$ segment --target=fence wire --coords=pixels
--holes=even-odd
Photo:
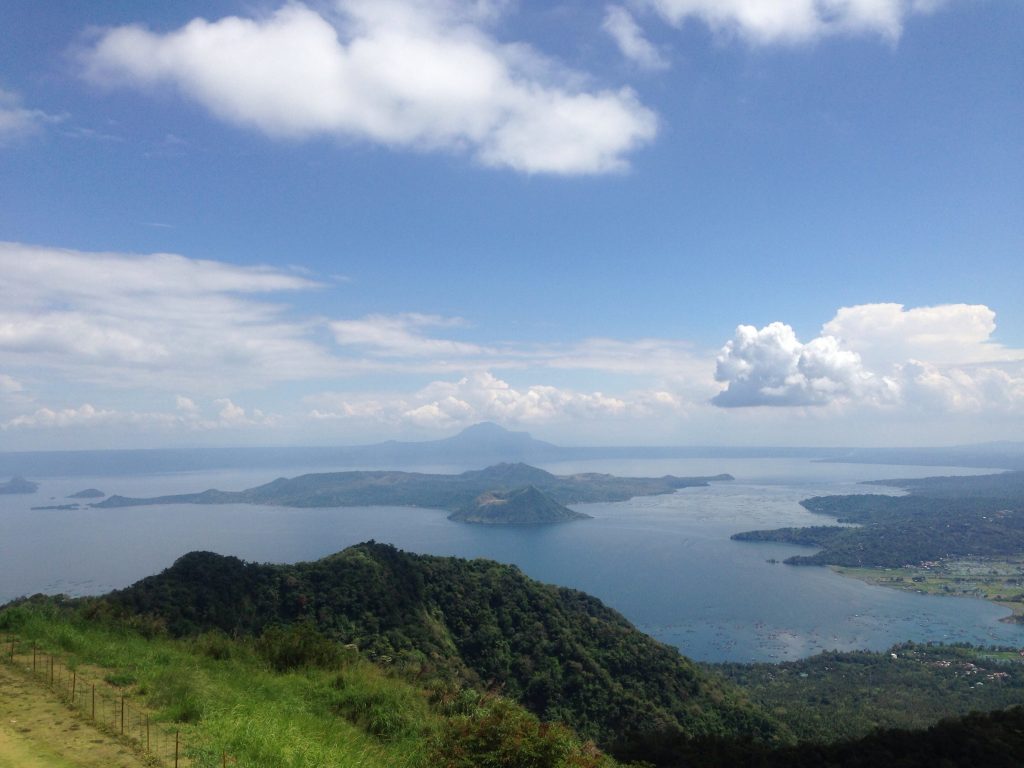
[[[73,665],[68,665],[66,657],[39,648],[36,643],[9,637],[1,659],[29,674],[37,681],[49,687],[55,695],[106,732],[129,741],[159,766],[166,768],[197,768],[189,756],[195,752],[180,729],[172,725],[152,721],[151,712],[139,702],[132,699],[124,690]],[[234,760],[223,753],[218,763],[235,764]]]

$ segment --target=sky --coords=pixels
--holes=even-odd
[[[5,0],[0,35],[0,451],[219,445],[323,445],[437,438],[484,419],[561,444],[888,446],[946,445],[1020,439],[1024,430],[1024,12],[1020,0],[622,0],[610,3],[509,0],[174,0],[169,2]]]

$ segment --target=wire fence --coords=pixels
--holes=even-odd
[[[197,750],[190,750],[185,736],[176,725],[152,721],[151,712],[127,693],[125,689],[99,678],[76,665],[69,665],[67,657],[41,649],[35,642],[22,641],[15,637],[8,637],[0,659],[31,675],[33,679],[50,688],[55,695],[105,732],[129,742],[148,757],[153,764],[169,768],[197,768],[190,756]],[[218,764],[236,764],[234,760],[222,752]]]

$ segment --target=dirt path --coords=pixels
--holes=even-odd
[[[58,700],[44,687],[0,663],[0,768],[145,768],[146,763],[128,747],[98,730]]]

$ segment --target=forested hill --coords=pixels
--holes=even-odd
[[[729,736],[770,739],[778,732],[773,720],[751,705],[731,683],[698,667],[672,647],[653,641],[600,601],[581,592],[542,584],[526,577],[517,568],[492,562],[410,554],[370,541],[318,561],[291,565],[256,564],[205,552],[188,553],[163,572],[96,600],[92,609],[98,614],[147,615],[178,636],[216,629],[239,635],[260,635],[275,626],[309,622],[330,639],[353,644],[370,657],[423,677],[458,679],[473,686],[500,690],[543,718],[561,721],[604,744]]]
[[[671,493],[680,488],[706,485],[711,481],[732,480],[731,476],[696,477],[624,478],[607,474],[589,473],[559,476],[522,463],[505,463],[459,474],[430,474],[395,471],[358,471],[307,474],[293,478],[280,478],[264,485],[237,492],[210,490],[198,493],[145,498],[128,498],[116,495],[94,506],[102,508],[159,504],[196,503],[200,504],[247,503],[295,507],[392,506],[419,506],[457,511],[467,506],[484,493],[510,491],[533,486],[560,504],[625,500],[637,496]]]
[[[858,527],[819,526],[746,532],[734,535],[734,539],[752,541],[779,541],[821,547],[821,551],[812,555],[791,557],[785,562],[793,564],[894,567],[954,557],[975,556],[992,557],[1014,555],[1024,552],[1024,472],[1009,472],[991,475],[879,481],[875,484],[902,487],[910,491],[908,496],[891,496],[868,494],[815,497],[800,502],[808,511],[836,517],[840,523],[854,524]]]

